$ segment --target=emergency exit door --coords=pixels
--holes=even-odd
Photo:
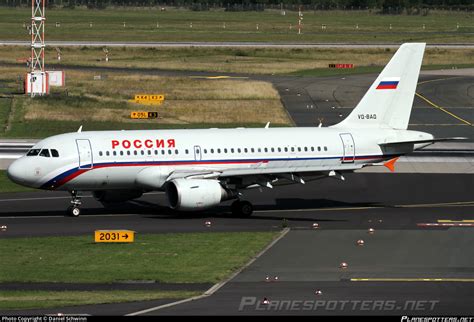
[[[194,150],[195,160],[197,161],[201,161],[202,159],[201,147],[199,146],[194,146]]]

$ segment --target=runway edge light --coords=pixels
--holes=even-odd
[[[94,238],[96,243],[133,243],[134,239],[135,231],[127,230],[96,230],[94,234]]]

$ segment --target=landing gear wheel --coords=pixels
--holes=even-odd
[[[68,216],[75,217],[79,217],[81,211],[79,207],[81,204],[81,197],[78,192],[79,191],[72,190],[70,192],[72,200],[71,201],[71,206],[68,207],[67,212]]]
[[[236,216],[241,216],[248,217],[252,215],[253,211],[253,207],[251,203],[247,201],[243,201],[237,200],[233,202],[231,206],[232,214]]]
[[[79,216],[81,212],[80,208],[79,207],[71,206],[69,206],[67,211],[69,216],[74,217],[79,217]]]

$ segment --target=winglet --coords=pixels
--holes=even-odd
[[[80,133],[82,132],[82,127],[84,126],[81,125],[78,130],[77,132]]]
[[[397,157],[392,159],[391,159],[384,163],[383,165],[388,168],[391,172],[394,172],[395,170],[395,163],[398,161],[399,157]]]

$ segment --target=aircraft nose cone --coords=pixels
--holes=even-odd
[[[7,171],[7,175],[10,180],[16,183],[20,184],[24,184],[25,182],[25,178],[26,172],[25,167],[20,163],[23,163],[18,160],[16,160],[8,167]]]

